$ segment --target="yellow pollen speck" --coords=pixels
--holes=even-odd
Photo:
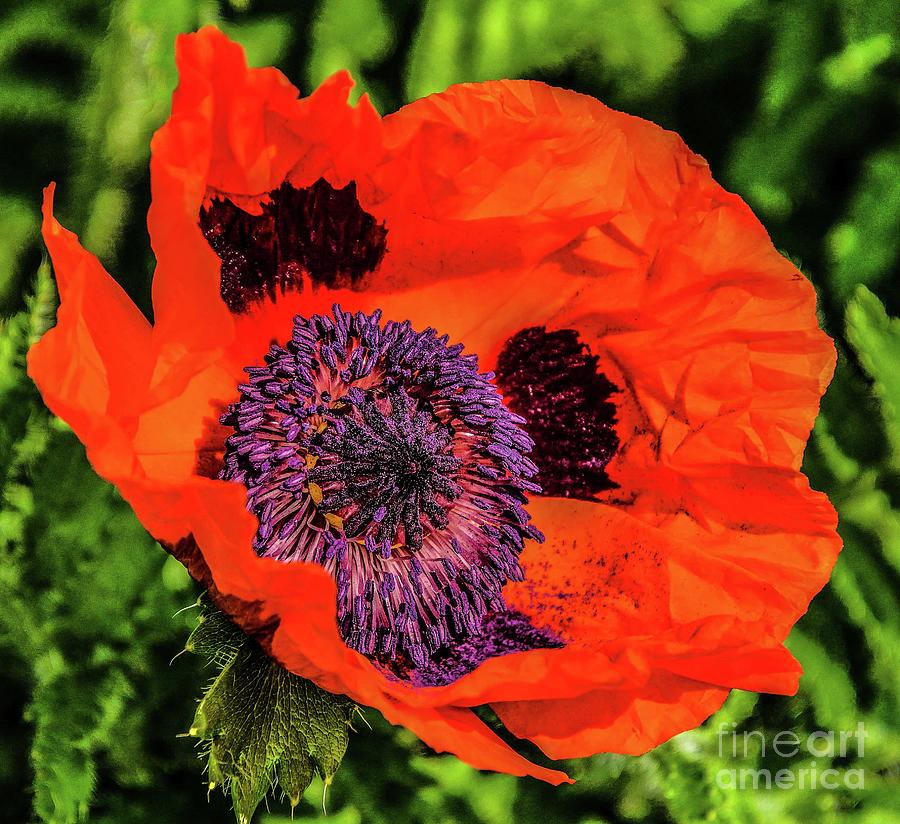
[[[315,504],[321,504],[323,497],[323,492],[320,486],[314,482],[310,482],[308,485],[309,494]]]
[[[327,423],[326,421],[322,421],[316,428],[316,432],[320,434],[327,428]]]
[[[331,513],[326,513],[324,516],[327,521],[338,530],[343,530],[344,526],[343,519],[339,516],[335,514]]]
[[[310,469],[315,467],[318,461],[318,456],[308,453],[306,456],[306,468]]]

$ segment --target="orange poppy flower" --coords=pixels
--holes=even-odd
[[[609,751],[638,754],[709,717],[733,688],[791,694],[800,668],[781,643],[828,576],[840,547],[833,509],[798,470],[804,447],[835,358],[833,345],[817,325],[813,287],[774,247],[747,205],[712,181],[707,165],[674,134],[574,93],[523,80],[460,85],[381,118],[365,98],[348,106],[349,75],[339,72],[306,99],[275,69],[248,69],[241,48],[211,27],[178,40],[179,81],[170,118],[152,140],[150,233],[156,259],[151,326],[92,255],[52,217],[53,185],[45,193],[43,230],[62,297],[56,326],[30,352],[29,369],[50,408],[74,427],[97,471],[120,489],[150,533],[182,560],[220,606],[290,670],[378,710],[437,750],[452,752],[476,767],[564,782],[565,773],[530,764],[487,728],[470,708],[489,704],[512,734],[533,741],[552,759]]]

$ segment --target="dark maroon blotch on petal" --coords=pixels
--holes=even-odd
[[[539,470],[536,480],[546,495],[590,499],[597,493],[616,487],[604,469],[618,450],[619,440],[615,430],[616,408],[610,397],[619,389],[598,370],[598,359],[580,339],[576,330],[566,329],[548,332],[545,327],[531,327],[522,330],[507,340],[497,360],[497,383],[503,392],[509,407],[528,421],[524,428],[535,443],[533,454]]]
[[[385,226],[362,208],[357,198],[355,182],[337,190],[322,178],[309,187],[297,188],[286,182],[263,198],[261,214],[252,214],[225,197],[216,197],[201,209],[199,223],[205,237],[221,260],[221,296],[232,312],[240,313],[266,298],[275,299],[278,294],[291,290],[300,291],[305,277],[313,284],[333,288],[359,288],[367,275],[376,269],[384,255],[387,232]]]

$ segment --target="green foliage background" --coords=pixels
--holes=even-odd
[[[116,493],[93,474],[75,437],[47,414],[23,371],[24,351],[53,318],[53,291],[37,234],[40,187],[59,180],[58,213],[149,313],[150,256],[146,232],[148,136],[165,119],[174,82],[173,39],[177,32],[216,22],[245,45],[253,64],[276,64],[308,91],[334,69],[349,67],[383,112],[456,81],[519,75],[568,86],[676,130],[710,161],[715,177],[754,206],[779,247],[797,261],[819,289],[823,322],[839,347],[840,363],[807,453],[806,471],[838,507],[845,548],[831,581],[791,636],[790,646],[807,669],[799,695],[789,699],[735,692],[717,717],[640,758],[602,756],[569,765],[579,783],[556,790],[531,780],[479,773],[451,758],[435,756],[370,711],[329,794],[333,822],[689,822],[900,821],[900,737],[900,332],[897,266],[900,254],[899,7],[895,0],[323,0],[6,0],[0,8],[0,365],[0,822],[225,822],[232,816],[222,795],[208,801],[191,741],[175,737],[189,725],[199,688],[211,673],[192,655],[170,662],[194,624],[190,612],[177,614],[197,596],[184,570],[148,538]],[[787,760],[752,752],[738,760],[718,754],[716,729],[732,720],[740,731],[852,729],[862,720],[868,732],[865,750],[817,763],[865,769],[865,790],[728,790],[715,783],[721,768],[809,766],[809,755]],[[319,817],[322,785],[318,782],[295,813],[302,819]],[[274,803],[257,818],[269,824],[288,821],[286,809]]]

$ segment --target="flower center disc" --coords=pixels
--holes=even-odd
[[[248,381],[239,386],[241,397],[221,420],[236,431],[228,437],[222,478],[242,482],[248,488],[248,507],[260,520],[254,546],[259,556],[321,564],[336,581],[338,626],[346,644],[401,675],[437,660],[448,647],[479,632],[484,616],[503,610],[502,587],[507,580],[523,580],[518,558],[526,538],[544,538],[528,521],[526,492],[541,491],[531,480],[538,470],[528,455],[534,443],[520,427],[524,420],[506,409],[489,373],[479,373],[476,359],[429,328],[417,333],[407,321],[381,323],[380,312],[352,314],[335,305],[331,314],[295,318],[291,339],[284,346],[272,345],[262,366],[247,367]]]

